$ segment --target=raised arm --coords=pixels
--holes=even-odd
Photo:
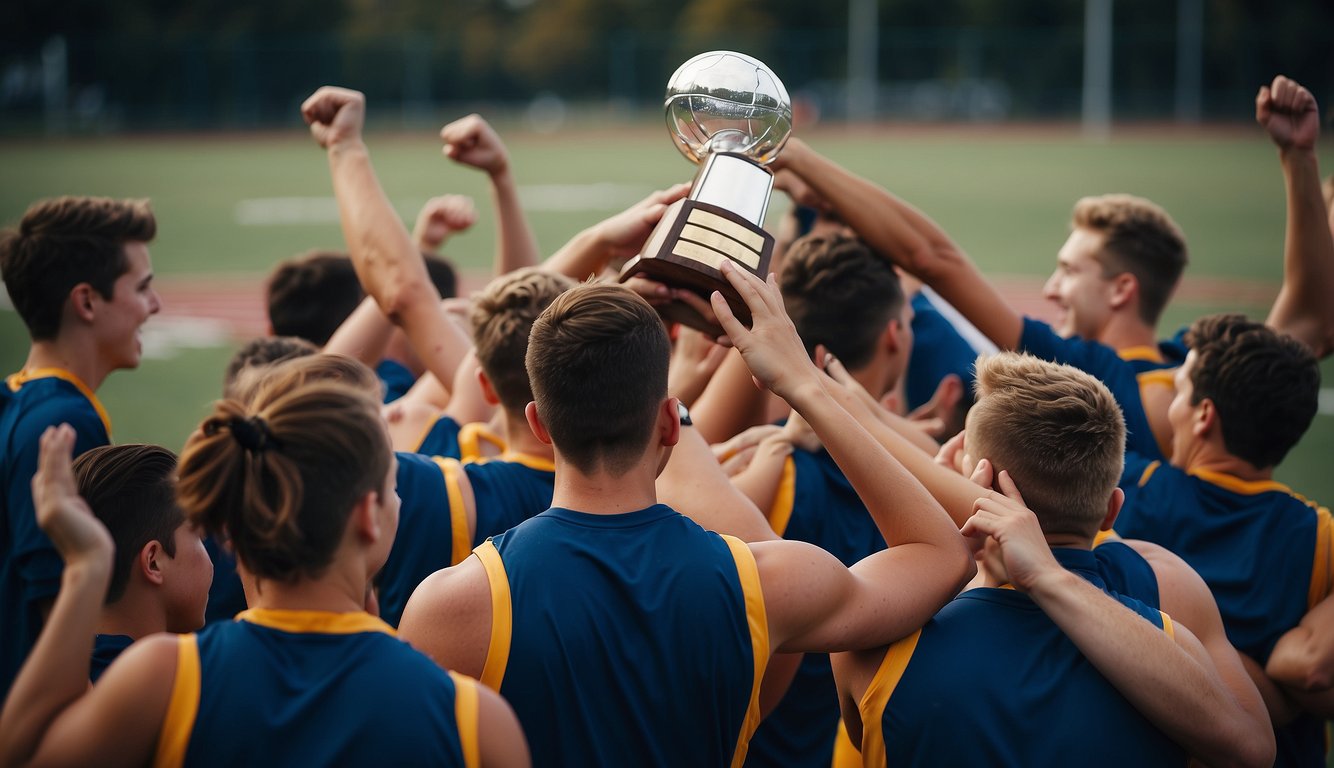
[[[438,293],[427,272],[420,253],[384,193],[373,168],[361,134],[365,110],[364,96],[356,91],[324,86],[303,103],[302,113],[319,145],[327,149],[335,196],[338,201],[343,232],[360,281],[391,321],[403,328],[423,365],[443,382],[453,382],[456,369],[470,346],[470,341],[444,314]]]
[[[502,275],[519,268],[536,265],[540,260],[540,251],[534,234],[521,207],[506,148],[497,133],[480,115],[472,114],[443,126],[440,136],[444,144],[443,151],[446,156],[458,163],[476,168],[489,175],[497,218],[497,249],[494,263],[496,276]]]
[[[1277,75],[1270,86],[1262,87],[1256,97],[1256,117],[1278,149],[1285,182],[1287,210],[1285,233],[1283,284],[1265,324],[1304,341],[1321,359],[1334,351],[1334,303],[1328,299],[1334,292],[1334,242],[1323,197],[1315,148],[1319,133],[1319,112],[1315,99],[1307,89],[1289,78]]]
[[[657,191],[622,212],[591,226],[577,234],[559,250],[543,263],[544,268],[580,281],[599,275],[612,260],[628,259],[638,254],[669,205],[685,196],[690,190],[689,184],[679,184],[665,190]]]
[[[419,212],[412,233],[412,239],[423,252],[437,253],[445,241],[453,235],[470,228],[476,222],[477,212],[472,199],[465,195],[448,194],[434,197],[428,200]]]
[[[784,399],[806,419],[866,505],[889,548],[847,569],[825,550],[796,541],[762,542],[753,546],[765,594],[780,596],[766,603],[776,651],[839,650],[882,646],[911,632],[927,621],[971,577],[975,566],[954,524],[920,484],[870,437],[858,423],[828,392],[821,374],[808,359],[773,279],[767,283],[724,262],[723,272],[751,309],[754,324],[749,330],[736,319],[719,293],[711,297],[716,315],[758,381]]]
[[[1011,307],[971,260],[934,221],[911,205],[879,186],[850,172],[816,152],[799,139],[791,139],[777,162],[800,177],[836,214],[876,251],[930,286],[1001,349],[1015,349],[1020,342],[1023,326],[1021,315]]]
[[[1035,515],[1024,506],[1021,494],[1004,470],[997,479],[1006,496],[978,498],[976,513],[963,528],[963,534],[996,541],[1010,580],[1016,589],[1026,592],[1119,692],[1152,723],[1203,763],[1213,766],[1269,766],[1274,761],[1275,747],[1271,730],[1256,728],[1251,713],[1241,706],[1225,685],[1203,647],[1187,627],[1174,622],[1172,632],[1163,631],[1076,574],[1064,569],[1052,554]]]
[[[682,425],[681,436],[656,484],[658,501],[672,507],[707,529],[734,536],[748,542],[773,540],[777,538],[759,509],[729,481],[707,443],[692,426]]]

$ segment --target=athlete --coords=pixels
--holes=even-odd
[[[27,327],[32,342],[22,370],[8,377],[0,390],[0,569],[0,675],[0,694],[7,690],[37,636],[60,584],[61,562],[49,539],[35,526],[30,484],[37,467],[39,437],[47,427],[68,422],[76,431],[75,454],[110,443],[111,421],[95,393],[111,371],[137,367],[142,355],[141,327],[162,305],[152,285],[153,273],[147,244],[155,236],[156,222],[146,201],[64,196],[37,202],[28,209],[18,227],[0,233],[0,272],[13,305]]]
[[[392,456],[376,400],[343,385],[323,382],[291,389],[278,383],[248,404],[221,400],[188,441],[180,461],[179,500],[189,520],[211,532],[226,534],[251,585],[254,602],[235,622],[213,625],[197,635],[155,635],[131,645],[90,690],[81,668],[110,571],[112,541],[73,489],[68,458],[74,435],[68,427],[52,428],[43,439],[42,467],[36,483],[39,518],[68,563],[51,620],[11,692],[0,720],[0,762],[199,765],[428,763],[443,765],[528,765],[525,740],[503,700],[474,681],[446,672],[394,637],[391,628],[363,611],[368,580],[384,561],[395,535],[398,509]]]
[[[91,678],[95,683],[112,661],[135,640],[161,632],[189,633],[202,627],[214,569],[200,535],[186,520],[175,500],[176,455],[156,445],[124,445],[98,447],[79,456],[72,468],[78,492],[111,535],[115,548],[113,565],[93,647]]]

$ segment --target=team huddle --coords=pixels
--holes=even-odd
[[[463,299],[440,245],[477,218],[471,200],[453,195],[430,200],[410,233],[387,200],[362,136],[366,100],[357,91],[321,87],[301,107],[316,142],[325,150],[348,252],[311,252],[278,265],[267,284],[271,335],[245,343],[226,368],[219,398],[177,455],[156,445],[111,445],[111,423],[95,392],[111,372],[139,365],[141,325],[160,309],[148,249],[157,225],[146,201],[67,197],[39,201],[0,240],[0,274],[33,342],[26,363],[0,390],[0,692],[0,764],[612,766],[1169,765],[1324,766],[1334,696],[1334,526],[1328,511],[1274,480],[1274,471],[1314,420],[1320,387],[1318,360],[1334,352],[1334,215],[1315,160],[1319,111],[1307,89],[1281,76],[1256,96],[1256,118],[1277,148],[1288,197],[1283,286],[1264,323],[1231,313],[1202,317],[1164,341],[1156,326],[1188,263],[1185,236],[1162,207],[1125,193],[1079,199],[1045,295],[1063,311],[1056,326],[1019,314],[940,226],[910,204],[792,138],[772,170],[794,204],[776,228],[772,274],[764,281],[722,259],[722,274],[750,311],[743,323],[724,299],[617,273],[688,186],[670,187],[583,231],[544,260],[525,220],[504,143],[477,115],[442,129],[445,156],[489,175],[499,231],[493,281]],[[717,340],[661,319],[676,301],[723,327]]]

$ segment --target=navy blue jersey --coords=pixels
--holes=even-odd
[[[210,534],[204,538],[204,544],[213,566],[213,578],[210,586],[205,615],[205,625],[221,621],[231,621],[237,614],[246,609],[247,605],[242,585],[236,570],[236,558],[223,543]]]
[[[90,667],[90,681],[96,683],[101,676],[114,660],[127,648],[134,642],[134,638],[124,635],[97,634],[94,638],[94,644]]]
[[[1126,428],[1127,449],[1153,458],[1163,458],[1160,448],[1150,427],[1140,393],[1141,382],[1135,365],[1123,359],[1114,349],[1099,342],[1085,340],[1077,337],[1062,338],[1045,322],[1025,317],[1019,349],[1041,359],[1070,365],[1099,378],[1114,396],[1122,410]]]
[[[1272,481],[1244,481],[1236,477],[1208,471],[1188,472],[1129,453],[1122,482],[1127,498],[1114,526],[1120,536],[1151,541],[1177,554],[1202,577],[1214,595],[1231,644],[1264,666],[1279,637],[1298,624],[1305,614],[1334,590],[1334,538],[1329,510],[1299,496],[1283,484]],[[1304,714],[1292,724],[1277,731],[1279,759],[1276,765],[1323,765],[1325,746],[1321,722]]]
[[[37,470],[40,438],[47,428],[67,422],[76,432],[74,456],[110,443],[110,422],[96,395],[73,374],[54,368],[26,371],[9,376],[0,392],[0,627],[0,697],[6,694],[42,627],[41,610],[43,604],[54,599],[58,591],[63,562],[50,541],[37,525],[31,491],[31,480]]]
[[[953,325],[933,304],[924,292],[918,292],[912,299],[913,316],[911,324],[913,343],[906,371],[905,393],[909,410],[914,409],[928,402],[934,394],[941,380],[950,374],[958,375],[964,385],[965,399],[970,398],[973,391],[974,367],[978,353]]]
[[[754,556],[743,542],[706,531],[667,506],[657,505],[637,512],[597,516],[554,507],[476,548],[492,589],[493,622],[482,682],[497,690],[512,704],[529,741],[535,766],[739,766],[759,717],[759,687],[769,656],[768,625]]]
[[[396,361],[388,359],[383,359],[376,365],[375,372],[381,381],[384,389],[384,395],[383,402],[388,404],[402,397],[416,383],[416,378],[407,367]]]
[[[1107,681],[1027,595],[1008,588],[977,588],[959,595],[917,632],[892,645],[859,704],[863,726],[862,754],[865,766],[962,765],[1029,766],[1077,763],[1094,766],[1185,766],[1188,758],[1184,751],[1153,726]],[[1170,632],[1170,619],[1138,601],[1113,594],[1120,602]],[[1096,570],[1076,570],[1083,577],[1104,589]]]
[[[350,765],[477,765],[478,694],[475,681],[450,673],[393,636],[393,629],[365,613],[330,613],[314,611],[252,610],[242,613],[235,622],[214,624],[196,635],[181,635],[175,681],[156,756],[157,764],[203,766],[271,765],[333,766]]]
[[[1133,370],[1138,374],[1178,367],[1183,364],[1189,351],[1184,339],[1187,329],[1182,327],[1172,338],[1161,340],[1154,347],[1135,347],[1118,350],[1118,355],[1131,364]]]
[[[827,550],[848,567],[887,546],[863,502],[827,451],[810,452],[797,449],[786,460],[774,504],[767,516],[776,533],[786,539],[805,541]],[[746,766],[829,766],[840,718],[836,687],[827,653],[806,653],[781,703],[765,718],[751,740]]]
[[[457,459],[466,462],[478,461],[486,457],[481,445],[484,442],[491,444],[500,452],[506,451],[507,442],[500,436],[489,430],[485,424],[477,423],[461,425],[451,417],[441,414],[424,433],[413,452],[425,455]]]
[[[478,543],[546,510],[551,504],[554,482],[554,466],[550,460],[518,454],[505,454],[499,459],[463,465],[458,460],[399,453],[398,492],[402,500],[398,530],[391,552],[377,578],[380,615],[396,627],[409,598],[421,581],[439,569],[462,562]],[[475,514],[471,532],[459,480],[465,474],[472,488]]]

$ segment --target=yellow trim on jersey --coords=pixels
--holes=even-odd
[[[1148,386],[1155,385],[1167,386],[1175,389],[1175,368],[1171,369],[1160,369],[1142,372],[1136,376],[1141,392]]]
[[[1093,547],[1095,548],[1109,541],[1118,541],[1122,538],[1112,529],[1098,531],[1093,540]]]
[[[739,768],[744,763],[750,740],[761,720],[760,701],[761,686],[770,656],[770,643],[767,615],[758,569],[752,552],[746,544],[735,537],[723,535],[723,539],[728,546],[736,566],[743,594],[751,640],[752,655],[754,666],[752,690],[742,729],[738,737],[732,763],[733,768]]]
[[[450,559],[450,566],[455,565],[467,558],[471,551],[471,541],[472,535],[468,525],[467,515],[460,483],[461,464],[456,459],[441,457],[433,457],[433,461],[439,466],[443,474],[449,506],[452,544]]]
[[[1322,507],[1316,507],[1317,533],[1312,575],[1308,595],[1308,611],[1323,600],[1334,590],[1331,580],[1334,575],[1334,522],[1329,509]]]
[[[1138,487],[1144,487],[1149,481],[1152,476],[1161,465],[1161,461],[1154,461],[1145,468],[1138,482]]]
[[[50,367],[19,371],[7,377],[6,382],[11,391],[16,392],[27,382],[45,378],[56,378],[70,383],[90,402],[103,424],[110,440],[112,430],[109,415],[94,392],[75,374],[65,369]]]
[[[485,570],[490,586],[492,610],[491,631],[486,659],[480,681],[493,690],[499,691],[505,675],[512,638],[512,604],[507,575],[501,558],[492,541],[488,539],[474,550]]]
[[[1160,610],[1159,612],[1163,626],[1163,631],[1171,638],[1175,640],[1175,631],[1173,621],[1168,614]]]
[[[861,754],[857,747],[851,740],[844,720],[840,716],[837,732],[835,739],[831,768],[861,768],[863,762]]]
[[[344,612],[253,608],[237,614],[235,620],[292,633],[334,634],[332,635],[378,632],[396,636],[395,629],[380,619],[362,611]]]
[[[167,711],[160,732],[153,764],[158,768],[174,768],[183,764],[199,707],[201,674],[196,634],[178,635],[176,669]]]
[[[446,417],[446,412],[442,409],[427,425],[422,431],[419,437],[415,442],[411,452],[415,453],[419,453],[422,446],[427,438],[433,430],[436,425],[441,419]]]
[[[1290,487],[1277,481],[1269,480],[1247,481],[1232,475],[1205,469],[1188,470],[1188,474],[1199,478],[1211,484],[1239,494],[1252,495],[1272,491],[1280,492],[1295,496]]]
[[[1163,358],[1159,349],[1154,346],[1136,346],[1117,350],[1117,354],[1122,360],[1129,361],[1141,361],[1164,362]]]
[[[480,759],[479,729],[479,696],[476,680],[453,672],[448,672],[455,685],[455,716],[460,739],[461,749],[466,768],[479,768],[481,764]]]
[[[506,450],[495,460],[519,464],[536,471],[553,472],[557,471],[553,459],[528,454]]]
[[[863,732],[861,750],[865,766],[885,766],[887,761],[887,751],[884,739],[883,722],[884,712],[895,688],[900,681],[916,648],[921,633],[920,629],[912,634],[890,645],[880,666],[860,701],[859,708],[862,714]]]
[[[771,527],[778,536],[782,537],[789,522],[793,511],[795,496],[795,463],[792,457],[788,456],[785,460],[773,504],[767,514],[767,518]]]
[[[486,441],[495,447],[499,452],[504,453],[508,447],[506,440],[489,429],[485,423],[474,422],[461,426],[458,436],[458,442],[460,449],[460,458],[463,463],[470,463],[482,461],[487,458],[481,450],[481,442]]]

